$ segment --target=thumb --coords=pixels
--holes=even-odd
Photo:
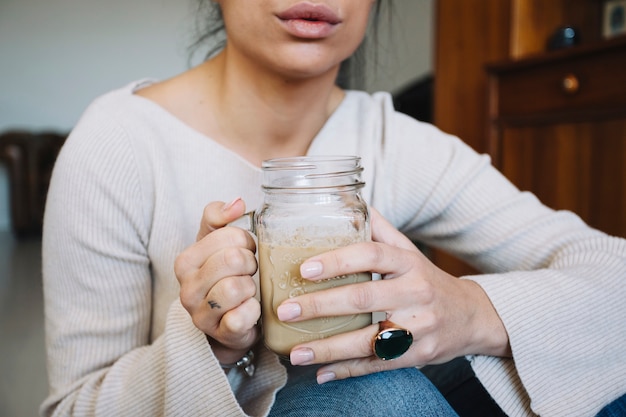
[[[209,203],[204,209],[202,219],[200,223],[200,227],[196,239],[199,240],[213,231],[224,226],[243,215],[245,211],[245,202],[239,197],[227,204],[223,202],[219,201]]]

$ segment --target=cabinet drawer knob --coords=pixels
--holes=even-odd
[[[563,78],[562,83],[562,87],[564,92],[568,94],[573,94],[577,93],[580,87],[580,84],[578,78],[573,74],[568,74]]]

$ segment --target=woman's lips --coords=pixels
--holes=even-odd
[[[334,11],[327,6],[322,4],[299,3],[276,15],[292,36],[308,39],[319,39],[329,36],[337,25],[341,23],[341,20]]]

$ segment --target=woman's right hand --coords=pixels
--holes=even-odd
[[[206,334],[216,357],[222,363],[233,363],[241,358],[259,339],[260,331],[257,325],[261,312],[260,303],[255,297],[257,287],[252,277],[258,268],[255,256],[256,246],[251,234],[239,227],[223,227],[245,213],[245,203],[239,198],[228,204],[221,202],[212,202],[205,207],[196,242],[181,253],[177,258],[175,264],[175,273],[180,284],[180,297],[182,305],[189,312],[196,327]]]

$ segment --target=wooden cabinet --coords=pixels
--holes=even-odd
[[[626,38],[487,66],[489,82],[489,151],[496,166],[521,189],[533,191],[544,203],[554,208],[572,210],[593,226],[612,234],[626,237]]]
[[[460,137],[477,151],[491,154],[495,163],[517,186],[537,193],[542,200],[553,207],[573,209],[593,226],[618,235],[626,236],[626,172],[623,167],[626,157],[624,125],[624,93],[626,74],[624,39],[603,40],[601,34],[602,0],[435,0],[434,123],[443,130]],[[581,44],[570,49],[548,52],[546,47],[549,38],[557,29],[567,25],[579,29]],[[472,269],[448,255],[435,251],[433,258],[439,266],[455,275],[473,273]]]

